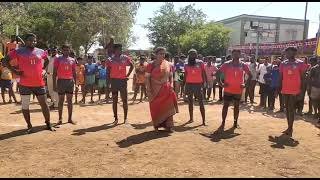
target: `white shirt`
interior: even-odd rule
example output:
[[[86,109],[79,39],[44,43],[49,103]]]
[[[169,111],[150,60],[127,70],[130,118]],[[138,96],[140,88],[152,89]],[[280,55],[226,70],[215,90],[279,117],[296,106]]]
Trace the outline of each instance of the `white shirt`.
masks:
[[[54,64],[54,59],[58,57],[58,54],[53,57],[51,56],[48,57],[49,63],[47,67],[47,73],[50,73],[51,76],[53,74]]]
[[[267,66],[263,63],[264,64],[260,64],[258,71],[259,75],[258,82],[263,83],[261,84],[265,84],[264,76],[267,72],[267,67],[271,66],[271,65],[269,62]]]

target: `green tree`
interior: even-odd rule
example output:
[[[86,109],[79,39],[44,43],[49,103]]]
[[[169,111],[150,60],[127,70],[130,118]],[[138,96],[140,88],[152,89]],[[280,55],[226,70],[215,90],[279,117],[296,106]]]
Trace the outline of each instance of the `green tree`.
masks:
[[[145,27],[151,32],[147,35],[149,39],[154,46],[163,46],[167,47],[169,52],[172,54],[180,53],[180,36],[187,32],[188,30],[192,29],[196,29],[201,26],[205,23],[206,15],[200,10],[195,9],[193,4],[179,9],[179,11],[175,11],[173,3],[165,3],[156,13],[156,14],[153,18],[149,18],[149,22]]]
[[[181,39],[180,44],[182,48],[183,51],[186,52],[190,49],[193,48],[197,50],[199,54],[200,53],[204,55],[213,55],[220,56],[224,53],[229,41],[231,29],[229,29],[225,27],[221,24],[213,23],[209,23],[204,25],[198,29],[188,31],[188,32],[181,36],[180,41]]]
[[[130,29],[134,22],[134,18],[141,3],[133,2],[29,2],[25,3],[7,2],[1,2],[0,17],[0,23],[3,24],[4,29],[2,35],[8,37],[15,33],[15,26],[19,24],[20,30],[20,34],[27,32],[33,32],[38,35],[38,42],[40,47],[43,47],[55,45],[60,45],[66,42],[72,44],[73,47],[77,52],[82,45],[86,54],[94,43],[99,41],[102,46],[107,36],[114,35],[116,41],[127,45],[130,35]]]

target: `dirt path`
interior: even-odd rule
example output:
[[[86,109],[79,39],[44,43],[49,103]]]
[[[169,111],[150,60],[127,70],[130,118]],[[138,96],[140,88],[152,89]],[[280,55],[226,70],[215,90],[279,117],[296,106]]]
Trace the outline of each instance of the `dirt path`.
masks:
[[[242,129],[228,130],[232,125],[233,112],[229,111],[226,127],[226,132],[220,136],[211,134],[220,126],[222,105],[215,102],[206,105],[206,111],[208,126],[200,126],[201,118],[198,105],[194,110],[195,122],[191,124],[184,124],[188,119],[188,106],[180,101],[180,113],[175,116],[175,132],[171,134],[154,132],[150,122],[149,106],[147,102],[133,105],[129,105],[129,125],[119,125],[115,127],[111,124],[113,120],[112,104],[79,106],[74,107],[74,118],[78,123],[77,125],[65,124],[55,132],[43,131],[44,119],[36,102],[31,105],[32,113],[32,122],[37,132],[30,135],[24,135],[26,126],[19,107],[13,104],[7,105],[0,105],[0,177],[319,177],[320,147],[319,129],[314,125],[315,120],[308,117],[297,117],[294,128],[294,141],[281,137],[277,138],[286,127],[285,114],[264,113],[256,107],[242,106],[239,121]],[[52,122],[57,122],[58,115],[57,111],[51,111]],[[119,103],[119,122],[123,123],[123,111]],[[66,106],[64,112],[64,122],[66,122],[67,112]]]

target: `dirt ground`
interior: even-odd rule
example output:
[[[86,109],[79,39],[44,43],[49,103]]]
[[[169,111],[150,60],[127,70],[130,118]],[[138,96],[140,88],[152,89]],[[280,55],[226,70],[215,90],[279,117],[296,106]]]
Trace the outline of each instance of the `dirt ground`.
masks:
[[[111,104],[95,105],[74,105],[74,119],[78,125],[64,124],[55,132],[44,131],[44,119],[36,100],[31,106],[32,111],[31,118],[37,133],[25,135],[26,125],[19,107],[13,104],[5,105],[0,104],[0,177],[320,177],[320,143],[319,130],[315,125],[316,121],[310,117],[296,117],[293,140],[280,135],[287,126],[285,114],[267,113],[255,106],[242,105],[239,120],[241,129],[230,130],[233,122],[233,112],[231,107],[228,116],[225,132],[221,135],[212,134],[220,126],[222,105],[214,100],[205,106],[208,126],[201,126],[201,118],[198,105],[194,110],[195,122],[191,124],[186,124],[189,118],[187,104],[179,101],[180,113],[174,116],[175,124],[175,132],[171,134],[163,132],[154,132],[151,124],[148,102],[129,104],[128,125],[121,124],[113,127],[113,116]],[[55,109],[51,114],[51,122],[55,123],[58,119],[58,113]],[[120,102],[119,107],[119,122],[123,123],[123,112]],[[66,122],[67,110],[65,106],[64,113],[64,122]],[[304,112],[308,111],[307,103],[304,108]],[[255,101],[260,101],[257,96]],[[134,95],[130,94],[129,99]],[[276,111],[280,108],[276,106]],[[95,96],[95,100],[99,97]]]

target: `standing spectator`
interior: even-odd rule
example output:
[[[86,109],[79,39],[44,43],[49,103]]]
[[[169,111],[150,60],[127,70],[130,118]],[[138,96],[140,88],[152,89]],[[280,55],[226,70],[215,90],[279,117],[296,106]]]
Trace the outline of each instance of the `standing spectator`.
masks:
[[[318,120],[318,125],[320,125],[320,60],[318,57],[317,64],[318,65],[315,65],[311,68],[310,73],[308,80],[308,91],[310,92],[310,96],[312,101],[312,104],[314,108],[315,114],[315,116]],[[309,60],[313,62],[316,60],[316,57],[314,57]]]
[[[209,101],[211,94],[212,91],[213,93],[213,100],[215,97],[215,93],[216,79],[216,73],[218,69],[215,67],[216,57],[214,56],[208,56],[207,59],[207,66],[206,64],[205,69],[207,80],[206,88],[204,88],[204,96],[207,101]],[[206,93],[207,90],[207,95]]]
[[[296,114],[300,116],[304,115],[303,114],[302,110],[303,111],[305,96],[307,88],[307,71],[303,74],[302,83],[301,81],[302,85],[301,87],[302,87],[301,91],[297,97],[296,106]],[[304,59],[303,61],[308,68],[308,70],[311,66],[308,63],[308,58],[306,57],[302,58]]]
[[[47,84],[48,90],[52,104],[50,107],[51,109],[58,108],[59,101],[59,97],[57,92],[53,90],[53,77],[54,63],[54,59],[58,57],[58,52],[56,47],[54,47],[49,50],[49,55],[48,57],[49,63],[46,69],[47,73]]]
[[[279,66],[281,62],[279,61],[274,61],[274,64],[272,65],[271,72],[271,87],[270,104],[270,110],[274,110],[275,104],[275,100],[278,94],[280,95],[280,92],[281,90],[279,86],[280,84],[280,80],[279,78],[280,74],[279,70]]]
[[[267,108],[267,104],[266,106],[267,100],[267,93],[266,89],[267,87],[264,78],[264,76],[267,72],[267,68],[272,65],[268,62],[268,59],[265,59],[263,62],[263,64],[260,64],[258,71],[259,77],[258,79],[260,87],[260,104],[259,106],[264,108],[265,109]],[[269,103],[269,100],[268,101]]]
[[[85,64],[85,91],[84,96],[81,102],[84,103],[85,103],[85,98],[88,91],[89,89],[91,93],[91,99],[90,103],[94,103],[93,98],[94,89],[96,73],[98,69],[98,65],[97,67],[96,63],[93,63],[93,57],[88,55],[87,64]]]
[[[307,93],[309,97],[309,110],[307,114],[310,115],[312,115],[314,106],[313,105],[313,101],[311,97],[311,87],[309,86],[311,86],[310,82],[311,84],[310,80],[311,74],[310,75],[311,71],[311,68],[317,65],[317,59],[316,57],[312,57],[309,59],[311,66],[309,69],[307,73],[308,80]],[[315,114],[317,114],[317,109],[314,109]]]
[[[145,80],[145,76],[147,64],[145,61],[146,60],[145,56],[141,56],[140,59],[139,64],[137,64],[135,68],[136,78],[136,87],[134,93],[133,102],[133,104],[136,99],[138,92],[141,91],[140,102],[142,102],[143,96],[143,94],[146,94]]]
[[[252,104],[254,103],[255,89],[256,84],[257,80],[257,63],[254,58],[255,57],[249,57],[250,60],[249,69],[252,76],[251,80],[250,80],[247,89],[246,87],[245,102],[247,102],[247,99],[249,95],[250,103]]]

